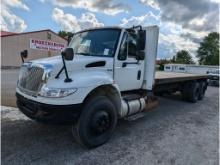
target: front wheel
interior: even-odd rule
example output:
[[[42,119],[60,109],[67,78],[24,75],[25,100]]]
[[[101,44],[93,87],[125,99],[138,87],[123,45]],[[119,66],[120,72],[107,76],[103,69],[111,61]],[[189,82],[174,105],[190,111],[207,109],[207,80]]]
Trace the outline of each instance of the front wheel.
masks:
[[[107,97],[103,96],[98,96],[89,100],[84,107],[77,123],[77,124],[73,125],[72,131],[73,135],[77,141],[83,145],[88,148],[93,148],[101,145],[108,141],[113,133],[117,123],[117,112],[115,107],[113,104]]]

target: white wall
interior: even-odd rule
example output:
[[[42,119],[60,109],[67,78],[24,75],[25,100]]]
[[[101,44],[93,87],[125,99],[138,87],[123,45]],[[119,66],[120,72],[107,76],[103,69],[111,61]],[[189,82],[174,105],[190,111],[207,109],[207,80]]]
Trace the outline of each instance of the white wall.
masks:
[[[196,67],[190,66],[188,67],[187,68],[187,72],[189,73],[202,74],[206,74],[209,69],[208,67]]]
[[[209,71],[214,70],[216,69],[219,69],[219,66],[213,66],[199,65],[195,65],[179,64],[166,64],[164,67],[164,71],[169,72],[178,72],[187,73],[202,74],[206,74],[208,70]]]

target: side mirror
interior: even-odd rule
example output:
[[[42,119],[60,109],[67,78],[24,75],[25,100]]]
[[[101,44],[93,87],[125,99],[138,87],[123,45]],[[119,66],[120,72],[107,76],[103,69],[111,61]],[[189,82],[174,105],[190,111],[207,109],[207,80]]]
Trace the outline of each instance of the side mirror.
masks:
[[[144,60],[145,58],[145,51],[141,50],[142,51],[139,51],[136,57],[136,60],[140,61],[138,60]]]
[[[20,54],[21,56],[21,57],[25,59],[26,58],[28,57],[28,50],[23,50],[23,52],[22,50]]]
[[[146,31],[144,30],[140,30],[138,33],[139,38],[138,41],[138,46],[139,50],[144,50],[145,49],[146,35]]]
[[[69,61],[73,60],[74,54],[73,48],[65,48],[65,50],[61,52],[61,54],[65,60]]]
[[[24,59],[28,57],[28,51],[26,50],[24,50],[20,52],[20,55],[23,63],[24,63]]]

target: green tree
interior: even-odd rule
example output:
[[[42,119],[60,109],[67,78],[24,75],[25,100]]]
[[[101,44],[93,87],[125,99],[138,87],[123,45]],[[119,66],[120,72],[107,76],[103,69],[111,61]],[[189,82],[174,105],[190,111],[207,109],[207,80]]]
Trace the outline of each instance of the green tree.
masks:
[[[189,52],[185,50],[180,50],[182,51],[178,51],[175,57],[174,56],[172,60],[174,63],[185,64],[192,64],[196,63],[194,62],[192,57]]]
[[[211,32],[213,33],[209,33],[208,36],[206,36],[200,44],[200,46],[197,51],[197,58],[199,59],[199,63],[205,65],[219,65],[219,33],[215,32]]]
[[[67,31],[60,30],[58,33],[58,35],[64,38],[69,38],[67,37],[73,35],[73,33],[71,32],[65,32]]]
[[[172,60],[168,59],[161,59],[157,61],[157,65],[159,65],[159,68],[158,69],[162,71],[164,70],[164,65],[170,63],[172,63]]]

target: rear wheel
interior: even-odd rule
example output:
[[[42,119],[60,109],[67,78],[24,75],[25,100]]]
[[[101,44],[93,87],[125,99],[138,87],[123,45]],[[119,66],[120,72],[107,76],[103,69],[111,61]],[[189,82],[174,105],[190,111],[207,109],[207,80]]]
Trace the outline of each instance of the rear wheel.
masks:
[[[195,82],[189,82],[185,84],[182,91],[182,95],[184,100],[187,101],[194,103],[197,102],[198,98],[199,99],[200,90],[200,86],[199,83]]]
[[[113,133],[117,123],[117,114],[115,106],[113,104],[107,97],[103,96],[98,96],[94,98],[93,98],[88,101],[84,107],[77,123],[77,124],[73,125],[72,131],[73,135],[79,143],[88,148],[93,148],[101,145],[108,141]]]
[[[204,97],[206,89],[206,83],[205,82],[201,82],[200,85],[200,90],[198,100],[202,100]]]

